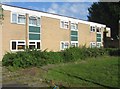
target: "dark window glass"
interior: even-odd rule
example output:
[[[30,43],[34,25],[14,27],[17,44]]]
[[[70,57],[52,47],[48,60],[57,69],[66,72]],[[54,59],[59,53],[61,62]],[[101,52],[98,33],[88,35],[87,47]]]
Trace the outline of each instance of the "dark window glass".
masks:
[[[12,42],[12,50],[16,50],[16,42]]]
[[[25,45],[18,45],[18,50],[23,49],[25,49]]]
[[[29,45],[29,49],[35,49],[35,45]]]
[[[37,49],[40,49],[40,42],[37,42]]]

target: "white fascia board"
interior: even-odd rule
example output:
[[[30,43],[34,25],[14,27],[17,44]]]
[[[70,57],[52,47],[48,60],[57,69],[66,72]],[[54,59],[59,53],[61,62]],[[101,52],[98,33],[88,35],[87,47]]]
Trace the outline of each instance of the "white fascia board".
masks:
[[[2,5],[2,8],[5,10],[7,10],[18,13],[29,14],[31,17],[31,15],[40,17],[43,16],[44,16],[57,19],[65,21],[71,21],[73,23],[80,23],[87,24],[91,26],[104,27],[106,27],[106,25],[98,24],[99,23],[90,22],[82,20],[72,18],[58,15],[47,13],[37,11],[29,10],[22,8],[10,6],[4,5]]]
[[[91,26],[103,27],[106,27],[106,25],[101,24],[93,22],[88,22],[90,25]]]
[[[106,30],[109,31],[111,29],[108,27],[106,27]]]

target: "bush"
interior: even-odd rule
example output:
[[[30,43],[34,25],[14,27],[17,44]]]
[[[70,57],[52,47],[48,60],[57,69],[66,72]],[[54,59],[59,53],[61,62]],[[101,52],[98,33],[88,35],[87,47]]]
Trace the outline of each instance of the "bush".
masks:
[[[92,48],[80,47],[82,48],[76,47],[70,47],[70,48],[60,52],[51,52],[53,51],[47,52],[46,50],[44,51],[39,50],[38,52],[38,50],[34,50],[30,51],[31,50],[27,49],[25,51],[13,53],[9,52],[11,53],[6,53],[4,56],[2,61],[3,65],[4,66],[8,66],[19,67],[24,68],[34,66],[38,67],[41,66],[49,64],[54,64],[64,62],[71,62],[79,60],[85,60],[86,58],[93,57],[103,56],[105,55],[118,56],[120,52],[120,49],[110,49],[96,48]]]

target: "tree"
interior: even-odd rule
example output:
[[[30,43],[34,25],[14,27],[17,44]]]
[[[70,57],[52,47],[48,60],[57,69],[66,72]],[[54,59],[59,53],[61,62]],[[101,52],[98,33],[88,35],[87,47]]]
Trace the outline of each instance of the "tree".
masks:
[[[117,38],[119,29],[119,25],[117,24],[119,24],[120,14],[120,2],[96,2],[92,4],[90,8],[88,8],[89,13],[88,20],[91,21],[103,24],[107,25],[106,26],[111,28],[111,35],[113,38]]]

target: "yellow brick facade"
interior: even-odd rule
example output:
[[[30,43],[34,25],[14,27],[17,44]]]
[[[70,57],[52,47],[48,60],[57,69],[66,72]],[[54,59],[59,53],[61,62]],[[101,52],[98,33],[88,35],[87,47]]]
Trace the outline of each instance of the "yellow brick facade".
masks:
[[[67,17],[63,16],[55,15],[52,16],[52,14],[43,13],[43,15],[41,16],[36,15],[39,17],[40,17],[40,31],[41,29],[40,36],[41,41],[40,39],[41,50],[43,50],[47,49],[49,51],[60,51],[61,49],[61,41],[67,41],[69,44],[69,48],[71,45],[71,22],[74,22],[78,24],[78,46],[83,46],[90,47],[90,42],[96,42],[96,32],[92,32],[90,31],[91,27],[91,23],[90,23],[86,21],[82,21],[80,20]],[[27,10],[19,8],[17,9],[21,9],[18,11],[16,8],[17,7],[6,6],[2,7],[7,10],[5,10],[4,11],[4,15],[3,26],[0,30],[0,59],[2,60],[3,55],[7,52],[8,52],[12,51],[10,50],[11,46],[10,41],[13,40],[25,40],[26,42],[26,46],[30,45],[29,44],[29,16],[30,16],[34,13],[40,13],[42,12],[36,12],[29,10]],[[24,24],[19,24],[11,23],[11,16],[12,9],[11,8],[14,8],[14,10],[16,9],[17,13],[22,12],[20,13],[27,12],[25,13],[24,13],[26,17],[26,23]],[[69,22],[69,26],[68,29],[65,29],[61,28],[60,24],[61,20],[67,20]],[[100,25],[98,23],[99,27],[101,26],[101,36],[102,42],[100,43],[103,43],[103,37],[104,25]],[[92,23],[92,24],[96,26],[97,23]],[[10,8],[11,10],[8,10]],[[23,12],[20,11],[24,10],[23,11]],[[103,44],[102,45],[103,47]]]

